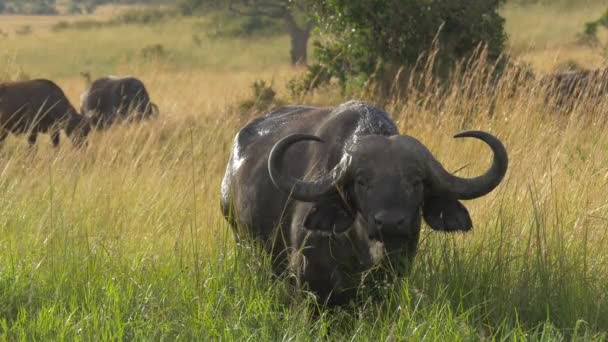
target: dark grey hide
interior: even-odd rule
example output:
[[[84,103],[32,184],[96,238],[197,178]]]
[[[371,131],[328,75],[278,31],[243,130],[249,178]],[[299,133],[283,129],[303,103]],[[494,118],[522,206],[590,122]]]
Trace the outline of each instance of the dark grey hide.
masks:
[[[78,114],[61,88],[55,83],[46,79],[36,79],[23,81],[0,83],[0,145],[7,137],[9,132],[16,135],[27,134],[29,144],[35,145],[39,133],[50,133],[53,146],[57,147],[60,142],[60,131],[64,130],[71,140],[74,146],[78,147],[86,144],[86,139],[91,129],[87,120]]]
[[[540,85],[546,89],[546,95],[545,102],[564,112],[569,112],[573,110],[577,104],[585,100],[598,101],[605,99],[608,94],[608,69],[600,69],[596,70],[585,70],[561,72],[547,75],[540,79]]]
[[[221,207],[238,240],[253,239],[260,241],[272,255],[275,272],[283,272],[288,265],[300,281],[328,304],[340,304],[352,298],[361,280],[362,273],[379,266],[409,265],[415,255],[420,233],[421,214],[433,229],[443,231],[468,231],[472,225],[467,209],[457,200],[475,198],[485,195],[499,184],[507,170],[507,153],[500,141],[487,133],[475,131],[462,133],[457,136],[478,138],[487,143],[495,153],[492,166],[484,175],[471,179],[459,178],[448,173],[422,144],[412,137],[400,135],[394,123],[384,111],[362,102],[349,102],[335,108],[322,108],[299,106],[285,107],[249,123],[237,134],[221,188]],[[407,267],[390,267],[402,273]]]
[[[116,122],[126,121],[134,121],[156,117],[158,114],[158,107],[151,100],[148,92],[142,81],[133,77],[120,77],[110,76],[97,79],[91,83],[90,87],[81,96],[81,112],[85,116],[97,127],[102,128],[109,126]]]

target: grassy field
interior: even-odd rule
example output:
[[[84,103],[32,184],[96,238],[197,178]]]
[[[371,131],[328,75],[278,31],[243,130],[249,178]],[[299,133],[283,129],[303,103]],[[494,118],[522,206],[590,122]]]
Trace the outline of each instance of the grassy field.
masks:
[[[530,340],[608,339],[608,133],[608,101],[597,104],[585,101],[570,115],[555,114],[544,105],[542,93],[533,83],[510,97],[507,79],[494,101],[484,94],[472,100],[461,95],[480,85],[475,75],[468,75],[454,90],[440,111],[429,109],[438,99],[431,93],[386,106],[403,132],[421,139],[451,171],[467,164],[464,175],[479,174],[489,163],[490,153],[477,142],[452,140],[452,134],[463,129],[484,129],[502,138],[510,153],[511,165],[505,181],[491,195],[466,203],[474,222],[474,230],[467,234],[443,235],[424,228],[416,266],[410,278],[377,290],[376,299],[354,308],[324,310],[314,319],[314,302],[306,294],[295,293],[286,281],[272,278],[265,262],[255,251],[235,247],[232,236],[219,211],[219,186],[235,132],[250,118],[238,110],[238,103],[250,96],[250,84],[257,79],[273,81],[280,97],[289,101],[284,82],[299,72],[288,66],[288,37],[239,39],[211,37],[206,19],[172,20],[147,26],[119,26],[90,31],[82,30],[50,31],[50,25],[34,25],[33,21],[51,21],[47,18],[0,17],[0,28],[10,36],[0,39],[3,78],[46,77],[56,80],[75,104],[85,85],[79,73],[137,75],[143,79],[162,111],[159,120],[94,134],[86,150],[73,150],[66,138],[58,150],[53,150],[46,136],[32,151],[22,137],[11,137],[0,152],[0,340],[336,340],[340,341],[465,340]],[[597,51],[574,44],[584,22],[600,16],[602,5],[563,10],[542,7],[505,9],[512,52],[544,73],[571,59],[590,68],[604,63]],[[308,96],[304,102],[330,104],[347,100],[332,92]],[[142,48],[160,43],[168,54],[151,59],[140,55]],[[14,29],[30,24],[32,33],[14,36]],[[486,115],[492,103],[494,115]]]

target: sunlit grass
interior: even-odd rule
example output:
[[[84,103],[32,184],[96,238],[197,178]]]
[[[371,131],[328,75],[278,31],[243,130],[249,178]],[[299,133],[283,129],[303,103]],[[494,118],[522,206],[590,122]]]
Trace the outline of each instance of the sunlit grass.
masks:
[[[500,186],[489,195],[466,203],[475,225],[472,233],[443,235],[425,228],[412,276],[373,290],[376,301],[362,293],[360,306],[318,311],[309,295],[294,291],[290,280],[272,276],[264,258],[247,246],[237,247],[219,209],[219,188],[235,132],[250,118],[237,110],[239,102],[251,96],[250,84],[256,79],[274,80],[279,97],[290,101],[283,84],[297,72],[283,62],[287,49],[282,38],[260,46],[260,41],[208,41],[214,49],[193,51],[187,60],[214,60],[218,67],[167,61],[103,62],[108,55],[122,55],[124,46],[110,43],[111,36],[151,43],[155,28],[138,28],[139,39],[129,37],[134,27],[118,27],[99,30],[100,39],[90,42],[100,53],[87,52],[85,44],[68,44],[70,40],[85,41],[87,32],[35,33],[10,46],[24,57],[5,65],[6,73],[13,75],[20,66],[31,75],[54,77],[75,105],[85,83],[79,76],[89,54],[92,73],[134,74],[143,79],[162,112],[158,120],[94,133],[86,150],[74,150],[65,137],[59,149],[54,150],[45,136],[34,149],[28,147],[24,137],[10,137],[0,154],[0,339],[75,340],[125,339],[152,340],[421,340],[533,339],[542,340],[608,338],[608,152],[608,101],[585,101],[571,113],[559,113],[544,103],[544,96],[538,84],[530,83],[512,95],[508,76],[495,91],[483,92],[485,85],[474,71],[453,87],[444,101],[434,92],[412,95],[405,101],[383,101],[402,132],[419,138],[450,171],[466,166],[461,175],[473,176],[486,169],[492,153],[478,141],[451,139],[452,134],[464,129],[485,129],[503,140],[511,156],[508,174]],[[192,23],[185,21],[173,28],[161,25],[159,42],[185,55],[192,48],[182,34]],[[346,100],[335,91],[322,91],[301,100],[308,103],[336,104]],[[35,38],[49,50],[49,57],[34,56]],[[61,46],[73,60],[67,67],[57,62]]]
[[[573,61],[583,67],[596,68],[604,66],[606,62],[605,57],[597,50],[579,43],[579,35],[584,32],[585,23],[596,20],[606,11],[607,3],[591,2],[568,8],[543,6],[539,5],[522,7],[511,5],[506,5],[501,12],[506,19],[506,27],[509,37],[509,49],[511,53],[525,61],[529,62],[535,69],[545,73],[555,71],[555,68],[567,62]],[[598,29],[600,39],[604,42],[608,41],[608,30]]]
[[[175,70],[199,70],[220,71],[237,70],[250,72],[269,70],[289,65],[289,39],[285,36],[262,38],[218,38],[210,36],[210,29],[204,18],[180,18],[145,26],[133,25],[120,25],[112,27],[92,29],[71,29],[59,32],[33,29],[31,34],[1,38],[0,62],[11,61],[26,74],[32,77],[61,78],[73,78],[80,72],[90,72],[95,75],[105,75],[137,65],[158,62]],[[145,56],[142,49],[160,44],[164,53],[160,55]],[[3,19],[12,17],[0,16],[0,30]]]

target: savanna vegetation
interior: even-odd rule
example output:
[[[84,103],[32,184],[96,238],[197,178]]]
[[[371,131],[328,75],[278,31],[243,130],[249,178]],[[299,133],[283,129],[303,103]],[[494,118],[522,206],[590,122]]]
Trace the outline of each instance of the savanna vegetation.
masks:
[[[46,77],[57,81],[75,105],[86,84],[82,75],[131,74],[143,79],[161,111],[159,120],[93,133],[87,149],[75,150],[66,142],[54,151],[47,136],[31,149],[22,137],[10,137],[0,151],[0,337],[4,340],[387,340],[604,340],[608,338],[608,134],[608,99],[581,99],[570,113],[559,112],[547,103],[544,88],[535,80],[525,81],[508,65],[500,82],[485,76],[494,65],[491,55],[478,51],[466,66],[454,69],[449,84],[437,82],[428,55],[418,63],[418,75],[424,87],[410,87],[398,81],[385,97],[364,87],[341,87],[335,80],[307,92],[294,92],[294,82],[306,77],[306,68],[291,66],[289,33],[271,23],[249,35],[236,34],[250,18],[213,12],[186,16],[171,12],[148,20],[116,7],[99,6],[93,14],[74,16],[0,16],[0,80]],[[476,175],[487,167],[491,153],[474,141],[456,141],[450,136],[463,129],[482,129],[501,137],[510,153],[510,169],[501,186],[488,196],[467,203],[475,226],[471,233],[446,235],[424,229],[413,273],[406,279],[362,290],[357,306],[319,310],[312,295],[294,290],[289,278],[272,278],[265,256],[250,246],[237,246],[219,210],[219,187],[236,130],[251,118],[276,104],[295,102],[331,106],[356,97],[384,106],[404,134],[414,135],[427,145],[446,166],[462,175]],[[570,68],[598,68],[605,64],[606,30],[599,26],[595,33],[598,44],[581,41],[587,23],[597,21],[607,9],[603,1],[588,1],[583,5],[522,1],[501,6],[505,30],[504,50],[516,64],[527,65],[540,75]]]

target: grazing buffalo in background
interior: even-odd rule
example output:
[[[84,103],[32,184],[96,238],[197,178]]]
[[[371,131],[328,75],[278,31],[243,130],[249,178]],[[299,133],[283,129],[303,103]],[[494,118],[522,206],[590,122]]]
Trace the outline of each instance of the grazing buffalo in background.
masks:
[[[328,304],[340,304],[352,298],[361,280],[361,274],[377,266],[401,265],[398,269],[406,270],[416,253],[421,225],[421,213],[428,225],[437,231],[469,231],[473,225],[467,210],[459,201],[478,198],[492,191],[502,180],[507,170],[508,156],[503,144],[492,135],[478,131],[462,132],[455,137],[474,137],[488,144],[494,154],[492,166],[485,174],[475,178],[461,178],[447,172],[423,144],[411,136],[400,135],[394,123],[384,111],[362,102],[349,102],[335,108],[322,108],[299,106],[285,107],[249,123],[238,132],[222,184],[221,205],[223,213],[232,226],[237,239],[254,239],[260,241],[272,255],[274,272],[282,272],[289,264],[299,280]]]
[[[28,142],[33,145],[36,141],[38,133],[49,133],[54,147],[60,143],[60,130],[64,129],[74,145],[79,146],[83,144],[91,129],[87,120],[77,113],[59,86],[50,80],[42,79],[24,81],[0,83],[0,142],[4,141],[10,132],[14,134],[29,134]]]
[[[600,101],[608,96],[608,69],[600,69],[596,70],[584,70],[560,72],[551,74],[544,76],[540,79],[540,85],[547,90],[545,102],[550,103],[559,109],[566,112],[573,110],[576,104],[586,100]]]
[[[154,117],[158,115],[158,108],[155,104],[151,102],[149,94],[142,81],[133,77],[120,77],[110,76],[97,79],[91,83],[89,87],[81,97],[81,113],[90,119],[93,125],[101,128],[109,126],[115,122],[128,121],[135,121]]]

